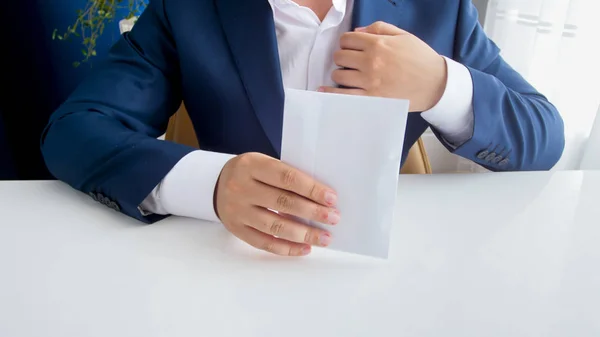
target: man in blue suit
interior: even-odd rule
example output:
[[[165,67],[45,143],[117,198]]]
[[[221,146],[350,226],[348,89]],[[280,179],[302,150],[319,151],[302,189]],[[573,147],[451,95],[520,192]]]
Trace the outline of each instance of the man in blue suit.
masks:
[[[554,107],[503,60],[496,45],[486,37],[478,22],[478,15],[470,0],[153,0],[130,32],[114,45],[108,61],[83,83],[52,116],[41,143],[48,169],[57,177],[105,205],[150,224],[170,214],[222,222],[234,235],[254,246],[280,255],[302,256],[309,253],[312,245],[326,246],[333,240],[328,232],[308,227],[280,214],[290,214],[334,225],[340,220],[335,191],[276,159],[280,156],[284,87],[335,93],[409,99],[411,112],[406,132],[405,153],[429,126],[450,151],[495,171],[550,169],[559,160],[564,146],[563,121]],[[184,99],[202,150],[155,139],[163,133],[170,117]]]

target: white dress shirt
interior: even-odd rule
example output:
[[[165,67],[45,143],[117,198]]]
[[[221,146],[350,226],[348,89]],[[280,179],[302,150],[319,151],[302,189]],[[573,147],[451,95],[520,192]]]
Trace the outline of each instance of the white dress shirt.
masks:
[[[354,0],[333,0],[333,5],[322,22],[311,9],[300,6],[291,0],[269,0],[273,11],[284,88],[316,90],[321,86],[331,86],[335,85],[331,78],[332,71],[338,68],[333,61],[333,54],[339,47],[339,37],[350,30]],[[143,202],[139,208],[142,213],[169,214],[219,222],[214,210],[213,201],[214,190],[217,180],[224,165],[233,155],[197,150],[183,157]],[[448,73],[446,89],[440,101],[432,109],[422,113],[422,117],[441,133],[445,140],[453,146],[459,146],[472,137],[473,127],[473,110],[472,106],[473,84],[468,68],[450,59],[446,58]]]

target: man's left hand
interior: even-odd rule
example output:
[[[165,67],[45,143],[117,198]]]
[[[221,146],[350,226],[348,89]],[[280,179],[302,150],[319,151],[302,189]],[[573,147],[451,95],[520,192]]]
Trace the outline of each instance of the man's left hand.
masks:
[[[445,90],[447,78],[447,68],[444,58],[417,37],[395,26],[382,22],[377,22],[369,26],[343,35],[340,40],[341,49],[334,54],[334,62],[343,69],[334,70],[332,77],[333,81],[347,88],[321,87],[319,91],[334,93],[406,99],[410,100],[410,111],[426,111],[434,107],[440,100]]]

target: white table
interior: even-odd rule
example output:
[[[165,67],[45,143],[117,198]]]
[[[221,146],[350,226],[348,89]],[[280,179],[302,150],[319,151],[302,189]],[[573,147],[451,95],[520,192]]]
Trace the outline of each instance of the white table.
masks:
[[[543,173],[420,176],[401,177],[396,222],[393,232],[391,258],[385,261],[321,250],[304,259],[276,258],[251,249],[231,236],[219,225],[175,217],[153,225],[143,225],[92,201],[89,197],[57,182],[0,182],[0,337],[126,337],[183,336],[206,337],[235,336],[278,337],[294,336],[368,337],[391,336],[510,336],[600,336],[600,171]]]

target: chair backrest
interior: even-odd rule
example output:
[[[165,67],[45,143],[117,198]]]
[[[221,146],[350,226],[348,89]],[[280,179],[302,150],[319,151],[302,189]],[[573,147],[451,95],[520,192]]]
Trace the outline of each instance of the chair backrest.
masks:
[[[170,119],[165,137],[165,141],[166,140],[181,144],[190,146],[195,148],[199,148],[198,142],[193,125],[185,107],[183,103],[180,108]]]
[[[580,165],[580,170],[600,170],[600,108],[599,108],[594,124],[591,131],[590,136],[587,142]]]
[[[165,138],[167,140],[197,148],[199,148],[198,141],[190,119],[183,103],[181,107],[177,112],[170,120]],[[411,149],[401,171],[402,174],[431,174],[431,167],[425,148],[424,143],[420,137],[418,141]]]

